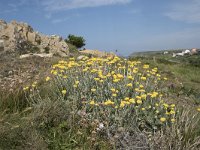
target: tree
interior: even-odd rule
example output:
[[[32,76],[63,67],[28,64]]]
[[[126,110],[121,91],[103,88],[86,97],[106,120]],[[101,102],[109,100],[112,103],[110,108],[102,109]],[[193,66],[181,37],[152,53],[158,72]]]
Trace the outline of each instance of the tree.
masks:
[[[77,47],[77,48],[81,48],[81,47],[85,46],[85,39],[84,38],[80,36],[76,36],[71,34],[69,34],[67,39],[64,40],[66,41],[64,42],[69,43]]]

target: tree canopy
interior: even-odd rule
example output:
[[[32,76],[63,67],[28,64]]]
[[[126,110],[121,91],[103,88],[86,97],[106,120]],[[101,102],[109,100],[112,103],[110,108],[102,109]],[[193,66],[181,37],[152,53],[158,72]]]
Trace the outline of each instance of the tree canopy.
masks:
[[[81,48],[81,47],[85,46],[85,39],[81,36],[77,36],[70,34],[69,34],[67,38],[66,40],[65,38],[65,42],[69,43],[77,47],[77,48]]]

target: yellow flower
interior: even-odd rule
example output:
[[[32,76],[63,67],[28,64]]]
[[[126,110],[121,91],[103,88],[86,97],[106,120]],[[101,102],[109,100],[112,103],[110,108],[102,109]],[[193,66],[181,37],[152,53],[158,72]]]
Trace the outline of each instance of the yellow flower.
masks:
[[[142,111],[146,110],[144,109],[146,108],[141,108]]]
[[[162,117],[160,119],[161,122],[165,122],[166,120],[166,118]]]
[[[137,104],[142,104],[142,100],[137,100]]]
[[[144,88],[144,86],[143,85],[139,85],[140,88]]]
[[[143,94],[142,96],[141,94],[141,98],[145,100],[147,96],[145,95],[147,94]]]
[[[93,69],[89,72],[94,73],[98,70],[94,69]]]
[[[160,74],[156,74],[157,78],[158,77],[162,76]]]
[[[62,94],[65,95],[67,91],[66,90],[62,90]]]
[[[200,107],[196,109],[198,110],[196,111],[199,111],[200,113]]]
[[[173,108],[174,106],[175,108],[175,104],[174,104],[169,105]]]
[[[51,79],[50,78],[48,75],[46,78],[46,82],[47,82]]]
[[[55,75],[59,74],[56,72],[58,71],[56,71],[51,72]]]
[[[130,84],[127,84],[127,87],[132,87],[132,83],[128,83]]]
[[[96,89],[91,89],[92,92],[96,92]]]
[[[119,79],[114,79],[113,82],[117,83],[118,81],[119,83]]]
[[[134,68],[133,71],[133,73],[137,73],[138,72],[138,68]]]
[[[104,81],[102,80],[98,81],[101,83]]]
[[[114,88],[109,89],[113,92],[115,92],[117,90]]]
[[[36,84],[32,84],[32,87],[35,88],[36,86]]]
[[[75,81],[75,84],[79,84],[79,81]]]
[[[166,110],[169,106],[168,104],[164,103],[163,105]]]
[[[112,96],[115,97],[118,95],[115,93],[113,93]]]
[[[135,104],[135,99],[131,98],[130,100],[129,98],[129,102]]]
[[[76,59],[72,57],[73,58],[69,58],[70,61],[74,61]]]
[[[140,92],[139,88],[135,88],[136,93],[137,92]]]
[[[171,122],[174,123],[175,121],[174,117],[172,120],[171,118]]]
[[[94,78],[95,81],[99,81],[101,79],[99,78]]]
[[[95,103],[94,100],[90,101],[89,105],[90,104],[91,105],[95,105]]]
[[[79,87],[77,85],[73,85],[74,89],[75,88]]]
[[[133,80],[135,79],[131,76],[128,76],[128,79]]]
[[[106,100],[108,101],[104,102],[104,105],[113,105],[115,103],[110,100]]]
[[[109,73],[105,76],[107,77],[111,77],[111,74]]]
[[[128,101],[129,99],[129,97],[125,97],[125,99],[123,100]]]
[[[175,114],[175,112],[176,111],[172,110],[168,113],[173,114]]]
[[[28,85],[27,87],[24,87],[23,90],[25,91],[29,89]]]
[[[113,70],[111,73],[112,75],[116,73],[114,72]]]
[[[117,77],[120,79],[122,79],[124,76],[120,74],[117,74]]]
[[[148,69],[149,67],[149,65],[143,65],[144,70],[145,69]]]
[[[64,75],[63,78],[66,79],[67,77],[68,76]]]
[[[158,96],[158,92],[154,92],[151,94],[151,98],[154,98]]]
[[[84,72],[85,72],[89,69],[87,67],[82,70]]]
[[[145,81],[146,79],[146,77],[140,77],[142,78],[140,79]]]
[[[121,101],[120,106],[120,108],[123,108],[125,105],[124,101]]]

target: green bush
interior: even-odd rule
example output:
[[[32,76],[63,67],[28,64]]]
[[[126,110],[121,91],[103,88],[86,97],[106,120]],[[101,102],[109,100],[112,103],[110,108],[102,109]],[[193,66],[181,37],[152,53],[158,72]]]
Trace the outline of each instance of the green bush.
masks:
[[[71,34],[69,34],[67,39],[64,40],[66,41],[64,42],[69,43],[73,45],[77,47],[75,48],[80,48],[84,46],[85,46],[85,39],[84,38],[80,36],[76,36]]]
[[[78,49],[76,48],[77,47],[69,43],[67,43],[69,48],[69,52],[71,53],[75,53],[78,52]]]
[[[40,48],[36,46],[32,46],[34,47],[31,47],[30,52],[32,53],[36,53],[40,52]]]
[[[48,54],[50,50],[50,48],[48,46],[44,48],[46,54],[47,53]]]

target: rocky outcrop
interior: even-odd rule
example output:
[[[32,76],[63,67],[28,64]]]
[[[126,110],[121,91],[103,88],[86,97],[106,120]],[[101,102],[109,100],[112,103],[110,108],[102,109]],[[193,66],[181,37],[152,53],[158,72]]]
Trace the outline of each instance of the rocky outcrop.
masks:
[[[23,54],[30,52],[34,52],[34,50],[38,53],[49,53],[56,54],[63,57],[67,56],[69,54],[69,50],[68,46],[64,40],[60,37],[56,35],[48,36],[34,31],[33,28],[26,23],[16,22],[17,21],[12,21],[9,23],[4,22],[6,21],[0,20],[0,52],[3,51],[18,51]]]
[[[20,55],[19,59],[20,58],[21,59],[30,57],[35,56],[45,58],[49,58],[53,57],[53,54],[51,53],[47,54],[44,53],[40,54],[28,54]]]
[[[99,57],[113,57],[117,55],[111,52],[108,52],[96,50],[89,50],[87,49],[85,50],[80,51],[80,53],[85,54],[87,54]]]

